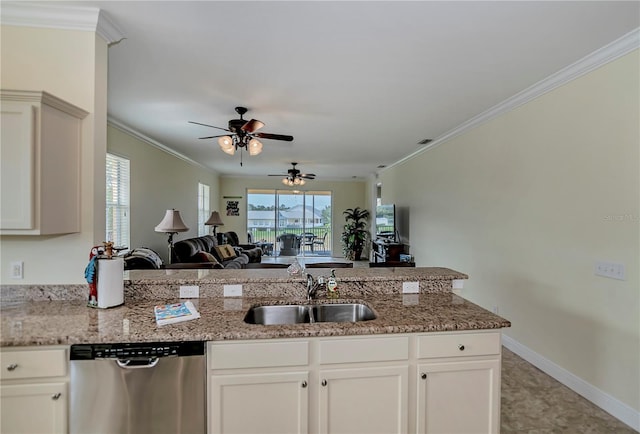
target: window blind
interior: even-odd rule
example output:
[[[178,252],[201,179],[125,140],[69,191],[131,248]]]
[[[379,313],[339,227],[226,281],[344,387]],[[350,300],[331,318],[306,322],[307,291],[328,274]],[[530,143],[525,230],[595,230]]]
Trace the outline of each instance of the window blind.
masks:
[[[208,228],[204,224],[208,219],[210,215],[210,188],[208,184],[198,183],[198,236],[208,235]]]
[[[114,243],[114,246],[123,246],[130,247],[130,160],[110,154],[107,154],[106,163],[106,240]]]

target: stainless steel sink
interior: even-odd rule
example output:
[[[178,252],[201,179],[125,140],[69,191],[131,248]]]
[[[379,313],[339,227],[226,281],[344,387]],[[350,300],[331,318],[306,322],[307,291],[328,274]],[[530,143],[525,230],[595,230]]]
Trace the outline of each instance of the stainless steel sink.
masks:
[[[299,305],[278,305],[258,306],[250,308],[244,319],[245,323],[267,325],[277,325],[322,322],[353,322],[366,321],[376,319],[376,314],[366,305],[359,303],[337,303],[333,304]]]

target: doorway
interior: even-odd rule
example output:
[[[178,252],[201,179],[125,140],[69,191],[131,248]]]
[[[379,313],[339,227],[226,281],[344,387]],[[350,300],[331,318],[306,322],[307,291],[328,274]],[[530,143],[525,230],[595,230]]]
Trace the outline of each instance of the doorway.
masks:
[[[251,238],[252,242],[266,245],[268,249],[262,249],[276,256],[331,256],[332,248],[332,224],[331,220],[332,196],[330,191],[265,190],[252,190],[247,191],[247,229]]]

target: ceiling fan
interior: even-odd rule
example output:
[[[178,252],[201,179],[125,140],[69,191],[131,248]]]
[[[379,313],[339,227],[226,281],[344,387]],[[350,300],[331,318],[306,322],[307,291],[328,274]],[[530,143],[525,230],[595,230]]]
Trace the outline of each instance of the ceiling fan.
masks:
[[[296,168],[297,162],[292,162],[292,168],[287,171],[287,174],[270,174],[267,176],[284,176],[282,183],[289,186],[301,186],[306,183],[305,179],[314,180],[316,175],[311,173],[306,174],[301,172]]]
[[[263,145],[257,138],[286,141],[293,141],[293,137],[289,135],[285,135],[256,132],[266,124],[256,119],[246,120],[242,116],[249,110],[244,107],[236,107],[235,111],[240,115],[240,119],[231,119],[228,123],[228,128],[224,128],[197,122],[189,121],[191,123],[225,131],[232,134],[225,134],[203,137],[198,139],[205,139],[218,138],[218,143],[222,150],[229,155],[233,155],[238,148],[247,150],[251,156],[259,155],[262,151]],[[241,155],[241,167],[242,165],[242,153]]]

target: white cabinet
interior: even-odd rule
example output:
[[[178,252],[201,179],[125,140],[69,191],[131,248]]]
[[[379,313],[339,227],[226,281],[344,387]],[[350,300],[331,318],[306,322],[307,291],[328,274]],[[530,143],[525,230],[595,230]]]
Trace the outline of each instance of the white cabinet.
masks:
[[[209,391],[208,432],[213,433],[269,434],[292,433],[304,434],[308,432],[309,372],[309,346],[307,341],[301,340],[209,343],[208,354],[210,372]]]
[[[80,204],[82,119],[87,116],[87,112],[45,92],[31,91],[0,90],[0,122],[1,126],[0,151],[2,157],[0,161],[0,235],[39,235],[80,232]]]
[[[407,429],[409,336],[366,336],[364,337],[322,338],[316,342],[319,367],[319,411],[317,432],[336,434],[343,433],[347,434],[381,432],[388,433],[406,433]]]
[[[328,369],[320,371],[319,433],[343,434],[368,433],[407,433],[408,366],[372,367],[366,366],[347,369]]]
[[[3,348],[0,354],[0,361],[2,368],[0,372],[0,432],[7,433],[66,433],[68,425],[68,390],[67,349],[62,347],[52,347],[38,348],[22,347],[18,349]]]
[[[500,386],[501,346],[499,333],[473,333],[469,334],[422,335],[417,338],[417,379],[418,383],[417,398],[417,433],[498,433],[500,429]]]
[[[213,342],[209,344],[209,432],[214,433],[345,433],[372,432],[407,433],[408,377],[408,336],[383,337],[302,339],[231,342]]]

